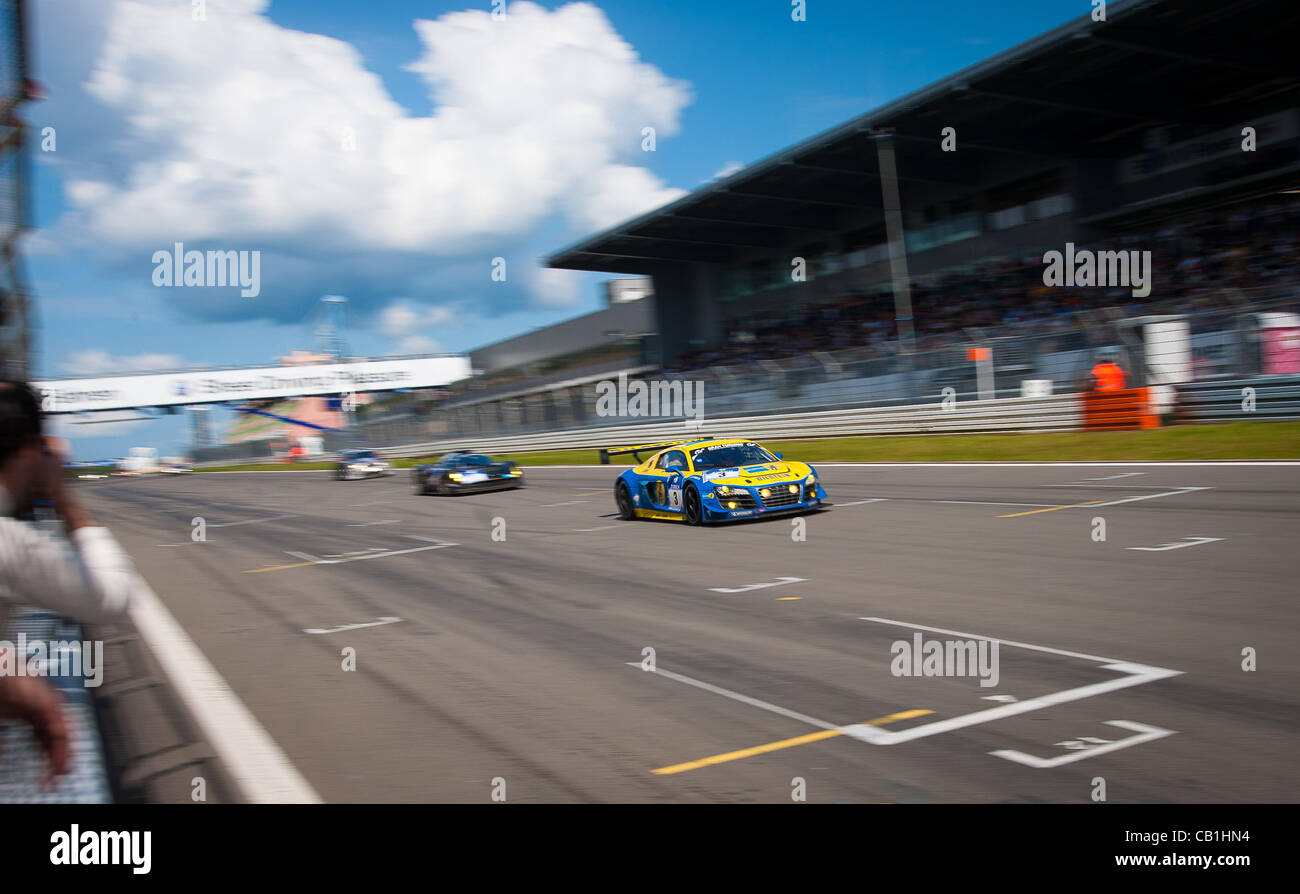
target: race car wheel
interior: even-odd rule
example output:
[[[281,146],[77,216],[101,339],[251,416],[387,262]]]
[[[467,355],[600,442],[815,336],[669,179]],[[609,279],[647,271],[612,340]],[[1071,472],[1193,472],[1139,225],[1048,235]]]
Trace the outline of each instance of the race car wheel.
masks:
[[[690,487],[685,491],[684,498],[684,516],[685,522],[689,525],[701,525],[703,517],[701,500],[698,492],[694,487]]]
[[[621,480],[616,487],[616,502],[619,512],[620,519],[625,520],[634,520],[636,516],[627,484]]]

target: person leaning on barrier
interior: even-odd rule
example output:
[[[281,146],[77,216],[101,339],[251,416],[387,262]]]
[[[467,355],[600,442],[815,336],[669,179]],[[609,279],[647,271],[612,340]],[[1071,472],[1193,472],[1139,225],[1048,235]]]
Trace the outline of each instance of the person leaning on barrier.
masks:
[[[129,606],[135,577],[133,565],[106,528],[99,526],[64,483],[61,458],[44,436],[40,399],[27,383],[0,381],[0,635],[7,629],[12,605],[23,604],[44,608],[81,621],[108,624],[121,618]],[[57,693],[43,681],[0,674],[0,716],[19,719],[31,723],[56,772],[64,772],[67,761],[67,734]],[[26,513],[36,500],[48,500],[67,532],[65,540],[14,516]]]

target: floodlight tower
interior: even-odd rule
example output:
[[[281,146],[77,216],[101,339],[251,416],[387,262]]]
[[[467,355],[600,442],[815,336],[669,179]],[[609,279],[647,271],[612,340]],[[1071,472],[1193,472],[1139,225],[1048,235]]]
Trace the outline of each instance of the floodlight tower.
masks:
[[[321,298],[320,322],[316,329],[317,348],[320,353],[328,355],[339,361],[345,360],[349,350],[343,335],[346,330],[345,313],[347,298],[339,295],[326,295]]]

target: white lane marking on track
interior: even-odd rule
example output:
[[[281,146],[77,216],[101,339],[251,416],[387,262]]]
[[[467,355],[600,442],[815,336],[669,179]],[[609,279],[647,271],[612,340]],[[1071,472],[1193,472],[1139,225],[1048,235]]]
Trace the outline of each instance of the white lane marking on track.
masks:
[[[946,504],[975,505],[1019,506],[1050,508],[1060,504],[1046,504],[991,501],[970,501],[948,500],[937,500],[932,502]]]
[[[297,515],[281,515],[266,518],[256,519],[226,523],[212,524],[207,525],[208,528],[223,528],[281,520],[301,517]]]
[[[537,508],[551,508],[588,503],[591,501],[581,500],[574,500],[576,501],[571,501],[549,504],[542,504]]]
[[[896,626],[952,635],[964,639],[978,639],[995,640],[1004,645],[1107,664],[1115,664],[1122,663],[1115,659],[1058,649],[999,638],[978,635],[924,625],[876,617],[859,617],[858,620],[869,621]]]
[[[851,502],[832,504],[838,508],[869,504],[887,501],[887,498],[872,498],[874,499],[869,499]]]
[[[730,594],[745,592],[757,589],[783,585],[783,584],[797,582],[804,582],[805,579],[794,577],[782,577],[774,581],[754,584],[749,585],[737,588],[709,588],[711,592]]]
[[[994,750],[988,754],[1035,768],[1050,768],[1111,752],[1175,734],[1174,731],[1135,722],[1134,721],[1104,721],[1108,725],[1131,730],[1139,734],[1121,740],[1083,749],[1051,758],[1042,758],[1011,749]]]
[[[1166,543],[1156,547],[1128,547],[1125,549],[1141,551],[1166,551],[1213,542],[1218,542],[1224,540],[1224,538],[1207,537],[1192,537],[1180,542]]]
[[[1179,675],[1180,671],[1128,662],[1047,647],[874,617],[862,617],[861,620],[948,634],[967,639],[995,640],[1001,644],[1101,663],[1104,669],[1127,675],[1110,680],[1065,690],[948,719],[929,723],[903,731],[891,731],[859,724],[844,728],[845,734],[873,744],[891,745],[1000,719],[1109,692]]]
[[[401,550],[384,550],[380,548],[370,548],[377,551],[370,551],[363,555],[353,555],[345,557],[319,557],[302,552],[285,551],[287,554],[311,563],[321,565],[342,564],[357,561],[403,555],[457,546],[458,544],[415,535],[403,535],[407,538],[425,542],[431,545]]]
[[[1091,489],[1117,489],[1140,490],[1150,490],[1168,485],[1110,485],[1078,483],[1071,483],[1067,484],[1048,484],[1038,485],[1041,487],[1079,487]]]
[[[402,522],[398,519],[392,519],[388,520],[384,520],[364,523],[350,523],[346,526],[353,527],[362,527],[395,524]]]
[[[321,635],[379,626],[402,622],[403,619],[396,617],[380,617],[375,621],[345,625],[333,628],[312,628],[304,629],[302,632],[306,634],[317,635]]]
[[[1183,487],[1174,490],[1153,494],[1134,496],[1101,503],[1091,504],[1085,508],[1092,510],[1134,502],[1184,494],[1211,489],[1211,487]]]
[[[1145,475],[1145,472],[1127,472],[1114,475],[1082,479],[1085,481],[1099,481],[1112,480]]]
[[[593,532],[614,529],[620,526],[615,525],[604,526],[582,529],[574,529],[575,532]]]
[[[141,639],[151,650],[201,732],[222,760],[244,800],[250,803],[322,803],[319,795],[216,670],[139,574],[129,613]]]
[[[782,707],[689,677],[656,667],[653,671],[643,670],[644,673],[651,673],[699,688],[756,707],[827,730],[839,729],[839,726]],[[625,662],[628,666],[642,668],[641,662]]]

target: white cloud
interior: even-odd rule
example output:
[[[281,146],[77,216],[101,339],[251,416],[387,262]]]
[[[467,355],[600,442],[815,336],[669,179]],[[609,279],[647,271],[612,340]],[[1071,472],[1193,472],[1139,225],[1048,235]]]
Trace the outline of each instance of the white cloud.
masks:
[[[148,353],[125,356],[116,356],[103,349],[94,348],[74,353],[69,359],[61,364],[62,369],[69,375],[86,376],[96,376],[110,374],[161,371],[181,369],[187,365],[179,355],[160,353]]]
[[[744,169],[745,164],[735,161],[728,161],[712,176],[711,180],[719,180],[730,176]]]
[[[399,301],[388,305],[379,313],[379,328],[381,333],[394,342],[390,353],[398,355],[443,353],[444,349],[436,339],[419,331],[420,329],[445,327],[454,322],[455,313],[452,308],[445,306],[426,308],[414,308],[405,302]]]
[[[412,334],[399,339],[393,353],[400,356],[411,355],[444,353],[440,343],[434,339],[424,335]]]
[[[571,307],[578,303],[584,278],[580,272],[539,267],[532,271],[528,284],[528,290],[537,306],[548,308],[562,308]]]
[[[67,200],[75,210],[67,224],[113,261],[140,256],[176,241],[240,250],[278,247],[288,256],[342,269],[349,255],[398,253],[413,270],[434,254],[449,258],[502,254],[560,213],[572,228],[601,228],[680,196],[642,166],[641,129],[654,126],[661,138],[675,135],[691,88],[644,62],[592,3],[571,3],[552,11],[530,2],[515,2],[500,20],[484,8],[413,23],[424,53],[408,66],[426,85],[434,111],[414,117],[400,107],[350,44],[330,37],[286,29],[266,18],[267,0],[207,0],[206,22],[192,21],[189,4],[170,0],[106,0],[108,34],[84,89],[117,117],[122,131],[99,135],[119,164],[68,165]],[[252,303],[237,312],[267,313],[267,303]]]
[[[643,168],[624,165],[606,165],[590,174],[583,188],[575,190],[567,199],[571,215],[589,230],[603,229],[673,201],[687,194],[684,190],[663,187],[650,171]]]

